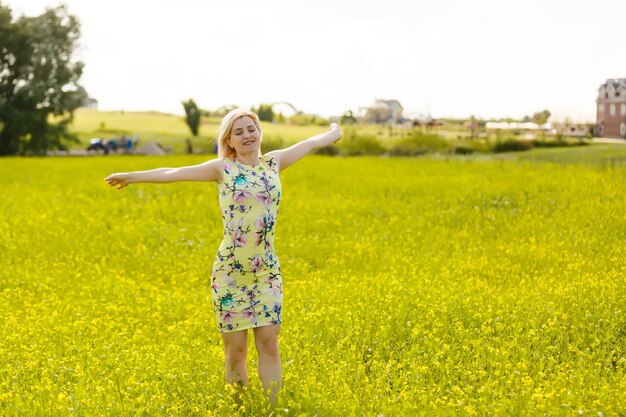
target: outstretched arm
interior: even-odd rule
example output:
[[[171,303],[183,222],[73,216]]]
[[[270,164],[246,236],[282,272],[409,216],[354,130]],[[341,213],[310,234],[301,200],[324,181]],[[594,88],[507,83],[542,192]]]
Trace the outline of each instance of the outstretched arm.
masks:
[[[338,141],[342,136],[339,126],[335,123],[332,123],[328,131],[324,133],[309,138],[284,149],[268,152],[267,155],[275,158],[281,171],[297,161],[309,153],[315,150],[332,144]]]
[[[178,181],[216,181],[220,178],[223,167],[223,161],[220,157],[197,165],[174,168],[160,168],[144,171],[136,171],[125,173],[118,173],[112,174],[105,178],[110,186],[119,185],[118,189],[123,188],[132,183],[168,183]]]

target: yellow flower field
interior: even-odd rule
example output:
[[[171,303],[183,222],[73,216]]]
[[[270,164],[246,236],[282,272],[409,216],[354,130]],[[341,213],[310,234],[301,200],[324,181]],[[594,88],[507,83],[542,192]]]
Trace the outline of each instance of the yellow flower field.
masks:
[[[280,339],[284,384],[274,415],[305,416],[626,415],[626,167],[572,165],[531,162],[310,156],[281,173],[283,189],[276,241],[286,291]],[[215,183],[134,184],[118,192],[102,179],[113,172],[195,164],[207,157],[195,156],[0,159],[0,416],[228,416],[236,410],[224,385],[222,340],[213,319],[210,289],[210,269],[223,232]],[[250,336],[250,385],[238,414],[269,416],[256,371],[256,353]]]

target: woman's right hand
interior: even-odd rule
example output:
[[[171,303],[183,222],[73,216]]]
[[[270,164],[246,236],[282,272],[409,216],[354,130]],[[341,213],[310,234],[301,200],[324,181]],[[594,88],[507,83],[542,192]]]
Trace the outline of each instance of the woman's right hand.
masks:
[[[130,174],[128,173],[114,173],[116,174],[112,174],[105,178],[105,182],[106,180],[110,186],[112,186],[119,185],[118,190],[123,188],[130,184]]]
[[[331,123],[330,127],[327,133],[330,137],[332,142],[331,143],[333,144],[337,142],[342,137],[342,133],[337,123]]]

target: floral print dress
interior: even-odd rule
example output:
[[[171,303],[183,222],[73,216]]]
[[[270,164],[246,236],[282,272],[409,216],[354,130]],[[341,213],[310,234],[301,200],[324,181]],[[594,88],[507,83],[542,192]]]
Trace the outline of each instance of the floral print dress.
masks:
[[[283,294],[281,273],[274,245],[274,239],[277,215],[281,194],[281,187],[277,164],[274,158],[261,155],[259,165],[254,167],[230,158],[225,158],[223,180],[218,186],[219,199],[224,227],[224,235],[212,268],[211,290],[215,319],[221,333],[281,323]]]

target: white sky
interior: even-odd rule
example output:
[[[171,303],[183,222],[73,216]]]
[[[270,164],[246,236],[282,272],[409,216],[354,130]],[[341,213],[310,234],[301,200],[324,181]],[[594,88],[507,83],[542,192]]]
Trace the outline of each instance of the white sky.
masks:
[[[317,0],[313,1],[265,0],[176,0],[65,0],[70,12],[78,17],[83,27],[78,58],[86,63],[82,84],[103,110],[156,110],[183,114],[181,101],[191,97],[203,108],[212,109],[229,103],[245,107],[267,102],[288,101],[304,112],[328,116],[370,105],[375,98],[399,100],[407,113],[430,113],[434,117],[519,117],[547,108],[559,119],[567,117],[581,121],[594,121],[597,89],[607,78],[626,77],[626,55],[623,48],[623,18],[626,14],[625,0],[566,1],[562,0],[381,0]],[[0,0],[11,7],[15,15],[39,15],[45,7],[59,5],[59,0]]]

